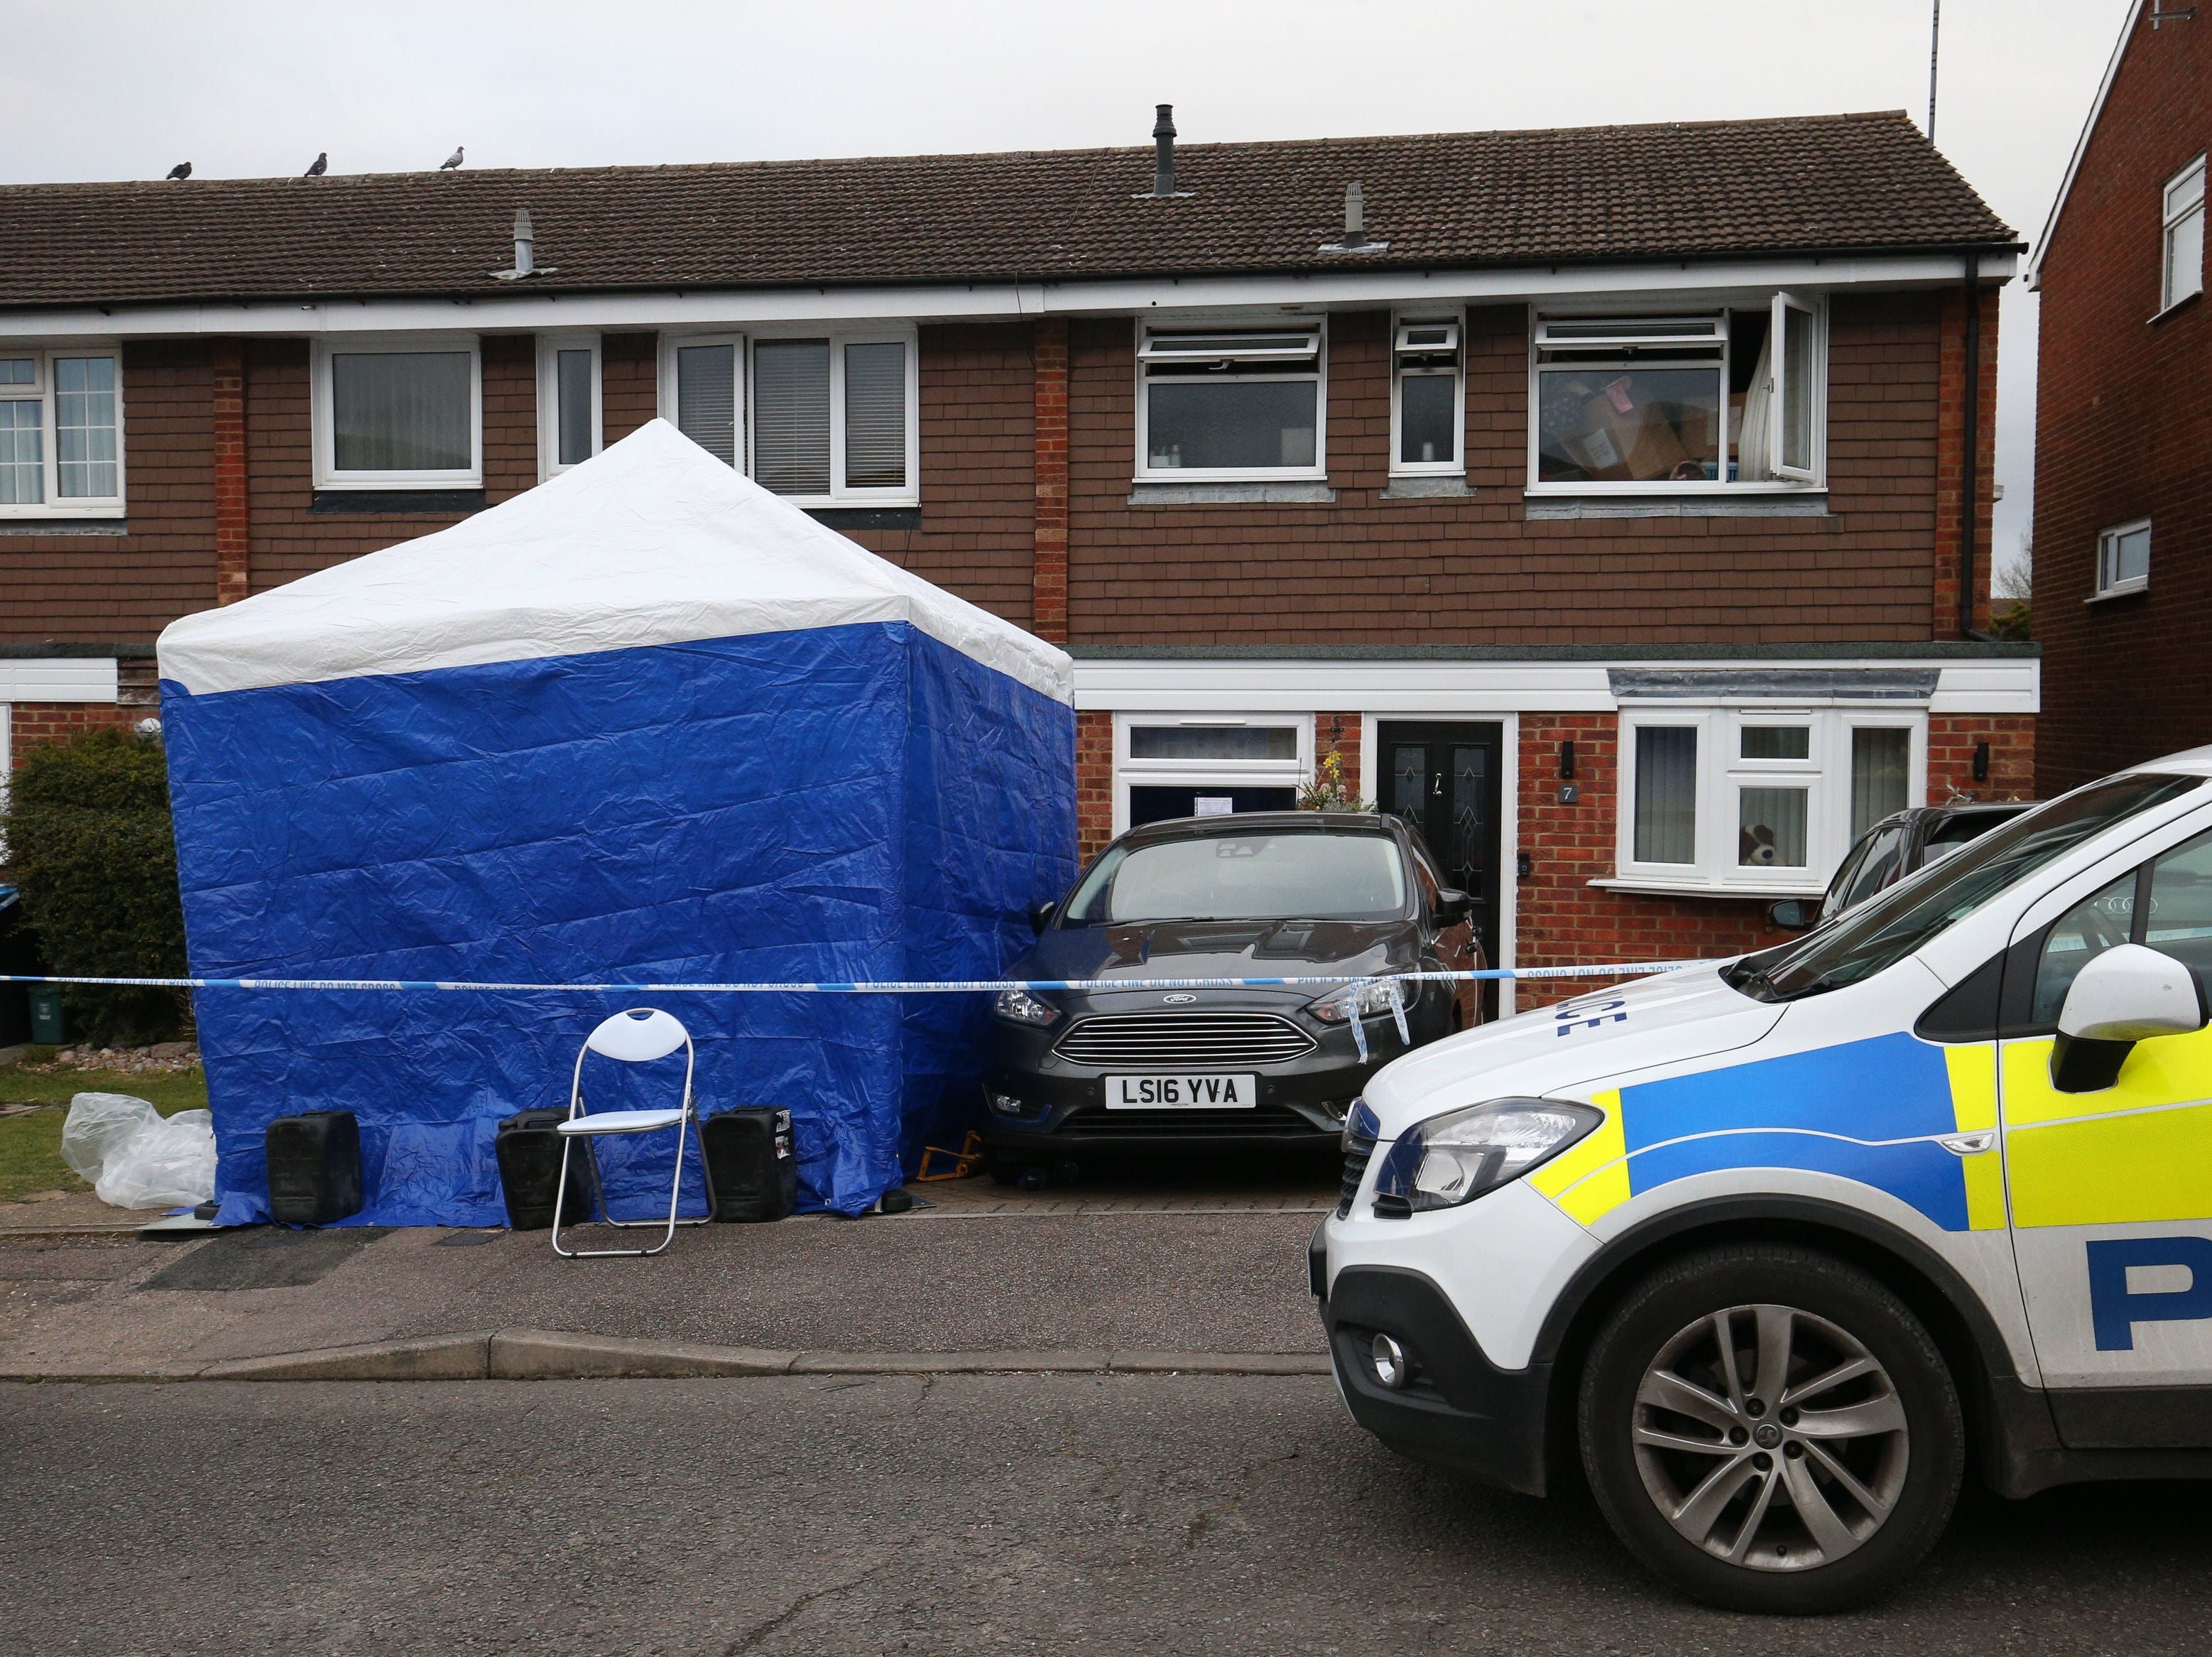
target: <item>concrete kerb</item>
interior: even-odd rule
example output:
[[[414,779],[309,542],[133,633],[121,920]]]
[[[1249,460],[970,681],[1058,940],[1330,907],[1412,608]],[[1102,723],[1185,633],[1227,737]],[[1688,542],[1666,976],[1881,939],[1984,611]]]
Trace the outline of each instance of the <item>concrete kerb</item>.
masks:
[[[617,1338],[517,1329],[374,1343],[202,1364],[155,1363],[44,1370],[0,1368],[0,1380],[18,1382],[383,1381],[513,1380],[658,1379],[789,1375],[935,1375],[975,1374],[1174,1374],[1279,1376],[1328,1374],[1328,1360],[1320,1354],[1186,1353],[1089,1349],[953,1353],[879,1353],[799,1352]]]

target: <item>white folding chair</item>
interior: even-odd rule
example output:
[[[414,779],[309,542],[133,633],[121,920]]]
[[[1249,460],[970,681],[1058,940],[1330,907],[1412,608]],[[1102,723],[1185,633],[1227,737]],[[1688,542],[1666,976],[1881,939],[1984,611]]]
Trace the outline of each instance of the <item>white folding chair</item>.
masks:
[[[706,1179],[708,1212],[704,1216],[678,1218],[685,1142],[690,1128],[697,1123],[692,1087],[695,1055],[688,1033],[677,1019],[659,1009],[637,1008],[618,1013],[600,1022],[580,1049],[573,1075],[570,1117],[557,1126],[563,1141],[561,1181],[556,1191],[552,1240],[556,1252],[570,1258],[655,1255],[670,1246],[678,1226],[706,1224],[715,1214],[713,1179]],[[562,1247],[560,1240],[570,1155],[580,1139],[586,1155],[592,1194],[605,1223],[621,1228],[659,1228],[659,1220],[616,1221],[608,1207],[592,1141],[596,1136],[654,1132],[672,1127],[678,1132],[665,1237],[651,1248],[579,1250]],[[581,1074],[586,1056],[593,1052],[623,1063],[645,1063],[666,1057],[680,1046],[685,1051],[686,1063],[681,1106],[673,1109],[611,1111],[592,1115],[586,1112],[581,1093]]]

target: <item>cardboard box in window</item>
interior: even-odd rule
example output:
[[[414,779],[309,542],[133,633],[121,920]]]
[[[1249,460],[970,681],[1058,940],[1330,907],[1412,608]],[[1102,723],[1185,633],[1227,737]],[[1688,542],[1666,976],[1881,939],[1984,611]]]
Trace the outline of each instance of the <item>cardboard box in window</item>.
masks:
[[[1657,405],[1635,399],[1632,378],[1625,375],[1605,386],[1584,405],[1585,429],[1562,445],[1594,479],[1602,481],[1665,480],[1693,455]]]

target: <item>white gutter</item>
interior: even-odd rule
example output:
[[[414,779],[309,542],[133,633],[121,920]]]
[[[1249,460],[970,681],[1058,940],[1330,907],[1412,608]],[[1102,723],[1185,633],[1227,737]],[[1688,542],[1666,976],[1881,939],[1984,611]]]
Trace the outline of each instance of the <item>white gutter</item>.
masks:
[[[1717,294],[1787,288],[1860,289],[1956,285],[1961,276],[1958,254],[1518,266],[1494,271],[1327,271],[1282,276],[871,287],[818,287],[625,294],[501,293],[477,298],[175,303],[0,312],[0,338],[234,336],[594,329],[613,332],[892,318],[911,321],[1013,320],[1054,315],[1130,315],[1152,310],[1293,306],[1373,309],[1397,304],[1504,302],[1636,294]],[[2016,274],[2016,254],[1983,254],[1982,281],[2002,283]]]

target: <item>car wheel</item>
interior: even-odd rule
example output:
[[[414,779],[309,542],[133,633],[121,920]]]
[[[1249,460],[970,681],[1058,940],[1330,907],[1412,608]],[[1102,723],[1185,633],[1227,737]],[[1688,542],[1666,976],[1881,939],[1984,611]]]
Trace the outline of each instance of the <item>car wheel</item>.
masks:
[[[1582,1456],[1593,1491],[1615,1533],[1647,1567],[1691,1596],[1717,1607],[1758,1613],[1808,1614],[1838,1610],[1888,1592],[1913,1569],[1941,1535],[1957,1500],[1966,1455],[1960,1402],[1948,1370],[1923,1327],[1899,1298],[1869,1275],[1835,1258],[1788,1245],[1741,1245],[1701,1252],[1663,1268],[1636,1287],[1597,1336],[1583,1373],[1577,1422]]]

